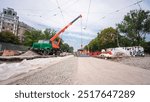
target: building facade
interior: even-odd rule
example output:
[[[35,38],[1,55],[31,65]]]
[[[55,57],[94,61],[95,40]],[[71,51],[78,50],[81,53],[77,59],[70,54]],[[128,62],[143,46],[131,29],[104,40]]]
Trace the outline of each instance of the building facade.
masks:
[[[30,31],[34,30],[34,28],[28,25],[23,22],[20,22],[19,20],[18,29],[17,27],[18,30],[17,35],[20,41],[24,41],[24,34],[26,31]]]
[[[3,9],[3,11],[4,12],[0,13],[0,32],[5,31],[7,31],[12,32],[16,37],[17,35],[21,43],[24,39],[24,35],[25,31],[30,31],[34,29],[34,28],[31,27],[23,22],[20,22],[19,20],[19,16],[18,18],[17,13],[17,12],[13,10],[15,9],[10,8],[6,8],[8,9]]]
[[[17,27],[18,29],[19,17],[17,16],[17,12],[13,11],[15,10],[11,8],[6,8],[8,9],[3,9],[3,11],[0,15],[0,32],[5,31],[7,31],[12,32],[16,37],[17,35],[17,29],[18,31]]]

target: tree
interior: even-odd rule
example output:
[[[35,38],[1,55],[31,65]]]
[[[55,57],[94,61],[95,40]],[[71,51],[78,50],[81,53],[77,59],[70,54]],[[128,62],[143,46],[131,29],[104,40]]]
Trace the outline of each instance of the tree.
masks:
[[[69,46],[67,43],[63,43],[65,44],[60,45],[61,50],[64,52],[68,52],[73,53],[73,49],[74,51],[73,47]]]
[[[89,50],[89,46],[87,45],[85,46],[84,47],[85,50]]]
[[[91,41],[88,46],[90,51],[97,51],[98,49],[98,38],[97,37]]]
[[[132,46],[134,44],[130,42],[133,42],[127,38],[127,37],[119,35],[118,40],[119,38],[119,46],[126,47]]]
[[[24,40],[23,44],[27,46],[32,46],[33,43],[38,41],[39,40],[44,38],[44,36],[42,36],[42,32],[39,30],[34,30],[32,31],[26,31],[24,35]]]
[[[71,45],[69,48],[69,52],[72,53],[73,53],[74,49]]]
[[[39,30],[29,31],[31,32],[27,31],[26,31],[24,35],[25,35],[24,41],[23,44],[27,46],[33,46],[31,45],[35,42],[38,42],[38,40],[50,40],[50,38],[54,36],[56,33],[57,32],[53,29],[47,29],[43,32]],[[60,49],[64,52],[68,52],[72,53],[73,51],[73,47],[70,46],[66,43],[63,44],[63,40],[59,37],[58,37],[54,40],[59,41],[57,40],[61,39],[60,42]]]
[[[91,51],[100,51],[102,49],[116,47],[117,45],[117,37],[120,36],[117,31],[117,30],[111,27],[110,27],[108,28],[107,28],[98,33],[98,36],[94,39],[91,41],[90,42],[86,47],[85,45],[85,49],[87,49]]]
[[[14,33],[9,32],[5,31],[7,32],[0,32],[0,42],[3,42],[15,44],[20,44],[19,39],[18,37],[13,34]]]
[[[144,49],[145,52],[150,54],[150,40],[149,42],[145,42],[144,47],[143,45]]]
[[[25,37],[24,36],[24,40],[23,44],[27,46],[33,46],[31,45],[35,42],[38,42],[38,40],[48,40],[56,34],[56,31],[53,29],[47,29],[43,32],[40,30],[26,31],[24,35]],[[55,39],[57,40],[55,41],[58,41],[59,37]],[[62,41],[59,43],[62,44]]]
[[[150,33],[150,26],[149,28],[150,22],[150,11],[138,10],[134,10],[130,11],[126,16],[125,14],[124,20],[121,22],[122,23],[117,25],[118,27],[119,32],[123,33],[127,39],[130,39],[128,40],[132,41],[132,45],[142,45],[143,41],[145,41],[145,38],[146,34]]]
[[[49,39],[55,35],[56,33],[57,32],[53,29],[45,29],[44,34],[44,39]]]
[[[119,34],[118,34],[117,30],[111,27],[110,27],[108,28],[107,28],[101,31],[98,35],[98,42],[100,49],[103,49],[112,47],[116,47],[117,45],[117,38]]]

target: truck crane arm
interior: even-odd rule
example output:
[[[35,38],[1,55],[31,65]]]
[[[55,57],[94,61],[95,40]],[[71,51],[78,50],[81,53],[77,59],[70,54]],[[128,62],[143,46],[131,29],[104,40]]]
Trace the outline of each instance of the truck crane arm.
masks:
[[[81,15],[80,15],[76,18],[62,29],[51,38],[50,40],[52,44],[52,47],[55,48],[59,48],[60,38],[59,40],[56,44],[55,41],[55,39],[62,33],[70,26],[77,20],[83,16]]]

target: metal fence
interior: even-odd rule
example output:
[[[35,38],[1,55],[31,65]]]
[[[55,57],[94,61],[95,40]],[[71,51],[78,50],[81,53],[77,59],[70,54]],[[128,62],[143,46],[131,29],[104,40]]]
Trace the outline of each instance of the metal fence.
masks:
[[[15,50],[24,51],[28,50],[29,47],[21,45],[17,45],[13,44],[0,42],[0,51],[5,50]]]

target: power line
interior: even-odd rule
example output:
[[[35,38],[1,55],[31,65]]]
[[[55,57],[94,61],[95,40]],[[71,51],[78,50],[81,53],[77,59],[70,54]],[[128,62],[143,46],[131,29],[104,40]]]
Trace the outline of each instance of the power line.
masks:
[[[83,27],[82,29],[82,16],[81,19],[81,50],[83,46],[82,35],[83,34],[82,31]]]
[[[72,2],[67,2],[67,6],[66,3],[65,5],[61,5],[61,8],[60,7],[58,0],[57,0],[57,4],[59,9],[60,9],[61,14],[63,17],[63,18],[65,22],[64,15],[65,10],[61,9],[64,8],[68,7],[67,8],[71,6],[72,7],[80,0],[73,0],[75,1],[72,0]],[[71,0],[67,0],[69,1]],[[70,17],[72,17],[71,15]],[[67,13],[68,12],[66,12],[66,13]]]
[[[144,1],[141,0],[139,1],[138,1],[130,5],[120,9],[116,10],[115,11],[108,14],[109,15],[117,12],[121,12],[120,11],[133,6],[136,5],[140,5],[138,4]],[[104,16],[99,20],[106,18],[106,16]]]
[[[142,1],[143,0],[140,1],[136,0],[138,5],[140,9],[142,9],[140,4]]]
[[[62,12],[62,10],[59,4],[58,0],[56,0],[58,8],[59,9],[61,14],[63,18],[64,21],[64,16]]]
[[[88,25],[87,21],[88,22],[89,13],[90,13],[91,0],[90,0],[88,10],[87,16],[85,29],[86,29]]]
[[[66,4],[61,6],[61,7],[65,8],[71,6],[71,7],[75,5],[79,0],[75,0],[75,1],[67,3],[67,6]],[[69,1],[70,1],[71,0],[69,0]]]
[[[58,7],[51,9],[46,8],[48,9],[37,9],[27,8],[23,9],[21,8],[17,8],[14,10],[25,11],[45,11],[52,12],[58,9],[59,9],[60,5],[59,7]],[[75,0],[75,1],[71,3],[69,2],[71,5],[80,0]],[[66,7],[66,4],[62,5],[61,4],[61,8],[64,7]],[[58,0],[56,1],[57,3],[57,5],[59,5]],[[0,0],[0,1],[4,1],[2,0]],[[69,1],[71,0],[67,0]],[[62,10],[61,9],[61,11],[62,11]]]

